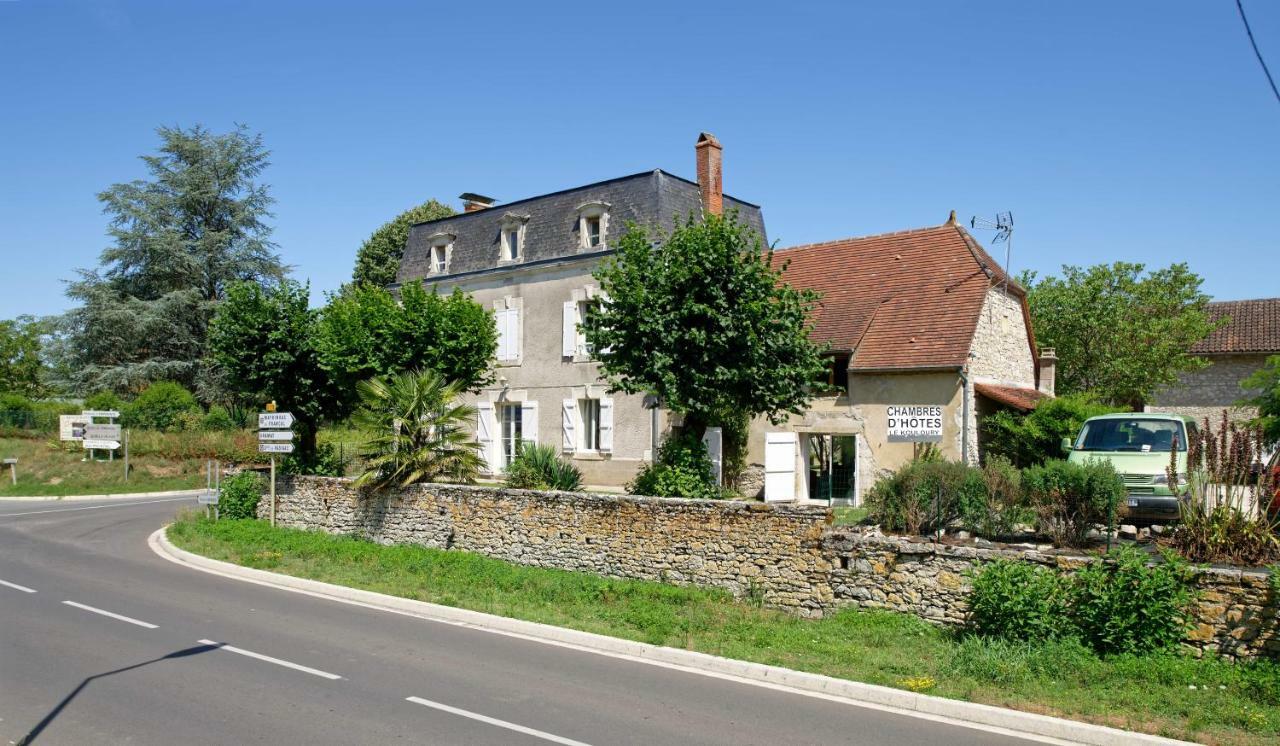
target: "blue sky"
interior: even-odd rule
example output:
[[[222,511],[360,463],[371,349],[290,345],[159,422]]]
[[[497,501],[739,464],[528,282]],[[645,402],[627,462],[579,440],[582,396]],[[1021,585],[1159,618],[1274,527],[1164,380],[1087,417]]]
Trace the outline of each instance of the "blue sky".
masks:
[[[694,177],[694,140],[701,129],[714,132],[725,146],[725,191],[763,206],[770,237],[785,245],[939,224],[955,208],[962,219],[1011,209],[1016,221],[1013,268],[1052,272],[1063,263],[1188,261],[1218,299],[1280,295],[1275,269],[1280,258],[1280,115],[1230,0],[1171,2],[920,2],[759,5],[744,3],[607,3],[159,2],[14,0],[0,6],[0,318],[65,310],[64,281],[97,261],[107,227],[95,195],[110,184],[143,176],[138,156],[156,147],[155,126],[200,123],[220,131],[239,121],[262,133],[274,156],[265,177],[277,199],[274,238],[298,278],[311,280],[316,300],[349,277],[356,248],[373,229],[405,208],[431,197],[455,203],[464,190],[512,200],[652,168]],[[1275,73],[1280,65],[1280,2],[1244,0],[1255,34]]]

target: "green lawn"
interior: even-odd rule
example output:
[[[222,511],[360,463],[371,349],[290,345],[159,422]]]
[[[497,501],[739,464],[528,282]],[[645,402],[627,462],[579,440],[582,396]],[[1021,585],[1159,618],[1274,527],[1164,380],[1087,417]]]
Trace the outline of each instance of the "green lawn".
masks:
[[[838,526],[843,525],[855,525],[861,523],[867,516],[869,512],[867,508],[863,507],[837,507],[832,509],[834,517],[833,524]]]
[[[105,454],[99,454],[99,460],[87,461],[88,454],[76,443],[61,443],[52,435],[40,439],[22,438],[0,438],[0,459],[17,457],[17,486],[12,483],[8,467],[0,471],[0,497],[20,495],[50,496],[55,497],[86,494],[110,494],[190,489],[205,485],[204,460],[175,460],[152,455],[131,457],[129,478],[125,479],[123,459],[118,454],[114,461],[105,461]]]
[[[521,619],[956,698],[1217,744],[1280,743],[1280,663],[1237,664],[1171,655],[1102,659],[1073,644],[1031,646],[957,636],[912,617],[890,613],[846,610],[821,620],[806,620],[733,599],[724,592],[521,566],[467,553],[408,546],[383,546],[351,538],[279,528],[257,521],[212,521],[190,516],[171,526],[169,536],[178,546],[200,554],[256,568]]]

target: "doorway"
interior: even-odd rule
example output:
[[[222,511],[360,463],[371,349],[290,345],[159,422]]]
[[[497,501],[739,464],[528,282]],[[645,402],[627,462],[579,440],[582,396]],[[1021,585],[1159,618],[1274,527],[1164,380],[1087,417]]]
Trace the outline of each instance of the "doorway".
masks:
[[[857,505],[856,481],[857,465],[857,435],[843,435],[810,433],[807,437],[808,499],[825,501],[831,505]]]

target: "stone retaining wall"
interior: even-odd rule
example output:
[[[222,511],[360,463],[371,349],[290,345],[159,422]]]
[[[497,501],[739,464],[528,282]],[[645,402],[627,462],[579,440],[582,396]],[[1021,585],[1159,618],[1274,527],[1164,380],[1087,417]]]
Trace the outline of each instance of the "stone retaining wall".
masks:
[[[382,543],[402,543],[473,552],[522,564],[589,572],[604,576],[641,579],[719,587],[740,595],[759,592],[765,603],[813,616],[831,606],[830,565],[820,546],[828,512],[823,507],[767,505],[747,502],[666,499],[578,493],[562,493],[437,484],[417,485],[401,492],[363,497],[346,479],[299,477],[284,484],[277,497],[277,522],[282,525],[356,535]],[[270,502],[264,498],[259,507],[259,516],[267,516]]]
[[[702,501],[575,493],[558,493],[453,485],[421,485],[386,495],[364,496],[343,479],[300,477],[284,482],[278,494],[277,520],[281,525],[355,535],[385,544],[402,543],[473,552],[517,563],[619,577],[718,587],[740,595],[759,593],[764,603],[814,617],[842,606],[895,610],[941,624],[958,625],[965,620],[972,571],[978,563],[1001,557],[1018,559],[1069,572],[1093,560],[1070,552],[985,548],[930,543],[855,529],[829,529],[826,508],[733,501]],[[1206,568],[1198,575],[1202,591],[1195,625],[1186,642],[1200,652],[1219,651],[1230,656],[1280,655],[1280,630],[1268,573]],[[258,512],[265,519],[270,507],[264,498]]]

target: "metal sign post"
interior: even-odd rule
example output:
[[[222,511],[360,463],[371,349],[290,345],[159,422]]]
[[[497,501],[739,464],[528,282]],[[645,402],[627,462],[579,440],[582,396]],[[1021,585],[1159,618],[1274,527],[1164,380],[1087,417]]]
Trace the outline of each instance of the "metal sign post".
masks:
[[[258,416],[259,438],[259,453],[271,453],[270,464],[270,526],[276,526],[276,454],[288,454],[294,451],[293,439],[294,433],[290,430],[296,418],[289,412],[262,412]]]

